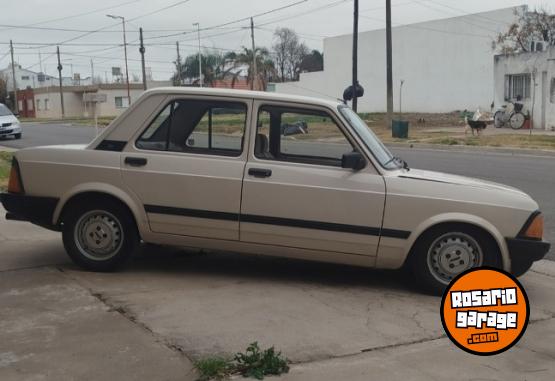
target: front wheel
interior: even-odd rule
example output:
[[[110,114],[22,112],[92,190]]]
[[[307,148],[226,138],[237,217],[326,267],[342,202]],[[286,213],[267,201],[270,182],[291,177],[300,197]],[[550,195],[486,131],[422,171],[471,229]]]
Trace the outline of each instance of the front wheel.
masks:
[[[103,200],[102,202],[94,203],[87,205],[72,207],[64,217],[62,234],[64,246],[71,259],[77,264],[87,270],[96,271],[114,271],[123,266],[137,248],[139,243],[139,238],[133,217],[128,210],[118,203],[110,200]]]
[[[522,128],[525,122],[525,116],[521,112],[517,112],[513,114],[512,114],[509,120],[509,123],[512,129],[518,129]]]
[[[485,266],[500,267],[499,252],[496,242],[481,230],[471,226],[450,224],[434,228],[423,234],[416,243],[411,254],[411,269],[418,282],[427,290],[435,294],[441,293],[456,276],[465,271],[476,267]]]

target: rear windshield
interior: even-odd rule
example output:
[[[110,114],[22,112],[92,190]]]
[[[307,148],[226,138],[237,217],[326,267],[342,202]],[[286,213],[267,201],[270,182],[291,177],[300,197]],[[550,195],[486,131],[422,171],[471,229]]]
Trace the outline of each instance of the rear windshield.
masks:
[[[12,115],[12,113],[9,109],[9,108],[2,104],[0,104],[0,116],[5,116]]]

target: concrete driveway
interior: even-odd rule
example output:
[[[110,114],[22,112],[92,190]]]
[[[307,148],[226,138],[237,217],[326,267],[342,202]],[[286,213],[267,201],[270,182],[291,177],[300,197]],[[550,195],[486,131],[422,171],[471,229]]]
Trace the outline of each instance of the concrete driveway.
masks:
[[[456,348],[444,335],[439,316],[440,298],[421,294],[398,272],[375,271],[351,267],[226,253],[201,253],[197,251],[145,248],[124,272],[104,274],[83,272],[66,259],[59,236],[26,223],[8,222],[0,219],[0,380],[105,380],[191,380],[195,378],[191,360],[211,354],[229,354],[244,349],[250,342],[259,341],[262,346],[276,345],[294,364],[283,380],[405,380],[459,379],[520,380],[553,380],[555,373],[555,262],[543,261],[521,279],[529,295],[532,309],[530,325],[521,342],[506,353],[492,357],[471,356]]]

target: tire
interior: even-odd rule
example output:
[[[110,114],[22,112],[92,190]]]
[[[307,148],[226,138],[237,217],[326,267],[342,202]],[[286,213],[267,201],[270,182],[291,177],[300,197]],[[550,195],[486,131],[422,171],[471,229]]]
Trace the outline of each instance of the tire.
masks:
[[[423,289],[434,294],[441,294],[456,275],[471,268],[483,266],[500,267],[501,263],[499,249],[495,241],[487,234],[474,226],[459,224],[444,224],[426,231],[416,242],[411,252],[410,267],[416,280]]]
[[[510,125],[512,129],[518,129],[522,128],[524,124],[526,119],[524,115],[520,112],[517,112],[512,114],[509,120],[509,125]]]
[[[503,119],[504,112],[500,110],[495,113],[493,118],[494,120],[494,125],[496,128],[500,128],[503,127],[504,124]]]
[[[107,199],[100,201],[95,201],[82,205],[72,206],[64,216],[62,235],[64,246],[70,258],[78,265],[86,270],[104,272],[119,270],[137,249],[139,244],[139,237],[134,219],[130,212],[124,206],[113,200]]]
[[[22,138],[22,133],[17,133],[19,134],[14,134],[14,138],[18,140]]]

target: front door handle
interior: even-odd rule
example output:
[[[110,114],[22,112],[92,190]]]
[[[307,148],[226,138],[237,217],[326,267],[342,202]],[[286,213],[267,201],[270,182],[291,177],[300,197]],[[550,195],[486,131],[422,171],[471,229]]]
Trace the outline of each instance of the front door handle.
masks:
[[[270,177],[272,175],[272,171],[269,169],[255,168],[251,168],[248,170],[248,174],[252,176],[262,178],[266,177]]]
[[[134,157],[126,157],[125,160],[125,164],[127,164],[131,166],[136,166],[136,167],[140,166],[144,166],[147,164],[147,160],[146,158]]]

